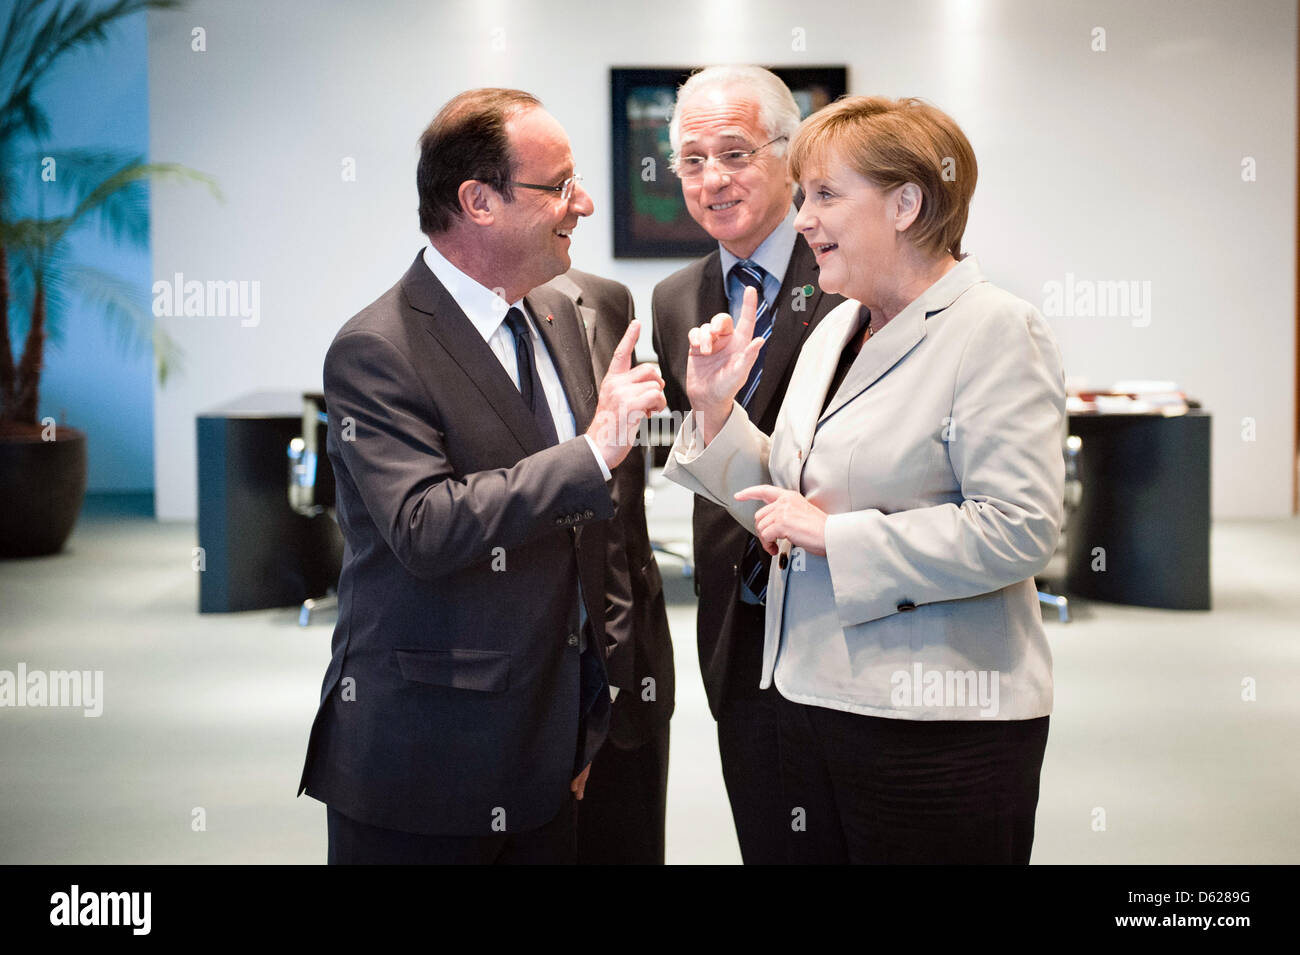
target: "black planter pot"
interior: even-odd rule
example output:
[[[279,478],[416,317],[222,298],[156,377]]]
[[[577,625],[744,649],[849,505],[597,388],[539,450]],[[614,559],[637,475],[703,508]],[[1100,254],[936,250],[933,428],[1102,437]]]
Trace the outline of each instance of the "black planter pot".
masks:
[[[56,440],[44,441],[39,435],[28,437],[0,436],[0,557],[21,557],[53,554],[61,550],[77,520],[87,484],[87,442],[85,433],[73,428],[58,426]]]

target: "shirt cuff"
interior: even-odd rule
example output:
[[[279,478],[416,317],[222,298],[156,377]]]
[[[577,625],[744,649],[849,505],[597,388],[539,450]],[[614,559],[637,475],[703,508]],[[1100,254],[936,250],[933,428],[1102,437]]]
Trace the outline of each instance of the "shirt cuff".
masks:
[[[589,435],[583,434],[602,472],[605,481],[610,481],[612,474],[597,446],[594,440]]]

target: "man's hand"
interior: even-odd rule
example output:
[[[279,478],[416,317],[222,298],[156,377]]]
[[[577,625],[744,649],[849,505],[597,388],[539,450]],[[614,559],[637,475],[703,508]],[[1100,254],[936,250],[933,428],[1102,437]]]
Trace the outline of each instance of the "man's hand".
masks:
[[[751,287],[745,290],[739,324],[734,326],[730,314],[718,313],[710,321],[688,331],[689,349],[685,386],[704,442],[709,443],[725,423],[731,411],[733,399],[747,379],[755,360],[766,342],[763,338],[754,339],[757,309],[757,291]]]
[[[826,555],[825,530],[827,515],[796,491],[767,485],[747,487],[733,496],[737,501],[760,500],[767,502],[755,515],[756,535],[768,554],[775,555],[779,552],[778,540],[784,538],[794,547],[801,547],[808,553],[820,556]]]
[[[632,367],[631,360],[639,333],[639,321],[632,320],[622,340],[614,352],[601,385],[597,408],[586,434],[594,441],[607,466],[612,470],[623,461],[636,439],[640,421],[667,406],[663,391],[664,383],[653,365],[647,363]]]
[[[579,775],[571,783],[571,792],[574,793],[577,800],[582,800],[584,795],[585,787],[592,763],[588,763]]]

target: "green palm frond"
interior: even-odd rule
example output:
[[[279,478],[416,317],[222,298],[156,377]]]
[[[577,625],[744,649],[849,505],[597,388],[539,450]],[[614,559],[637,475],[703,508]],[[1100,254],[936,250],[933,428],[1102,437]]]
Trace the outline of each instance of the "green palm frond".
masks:
[[[37,137],[48,134],[48,119],[33,97],[35,78],[28,78],[24,82],[24,73],[33,48],[33,34],[38,32],[37,3],[26,0],[21,0],[11,7],[0,44],[0,143],[6,142],[15,130],[22,129]]]
[[[155,361],[155,367],[160,385],[165,385],[170,374],[183,372],[185,355],[182,349],[160,324],[155,321],[152,327],[153,348]]]
[[[221,201],[222,196],[214,177],[176,163],[143,163],[135,162],[115,172],[90,191],[77,205],[70,216],[74,224],[88,217],[99,222],[105,235],[118,240],[125,239],[141,245],[148,237],[148,203],[145,189],[146,181],[186,181],[206,185],[213,197]]]
[[[0,173],[9,183],[10,199],[25,209],[37,208],[37,214],[43,217],[68,214],[109,176],[130,165],[143,163],[144,159],[134,152],[105,148],[77,148],[59,149],[33,147],[7,156],[0,156]],[[53,164],[47,174],[47,160],[52,160]],[[46,179],[50,172],[54,179]]]
[[[0,45],[0,143],[22,130],[42,136],[47,132],[48,122],[34,98],[36,87],[52,62],[78,47],[106,40],[108,25],[121,18],[148,9],[175,9],[181,4],[176,0],[119,0],[105,5],[84,1],[69,4],[47,0],[17,0],[11,10]]]
[[[133,157],[124,165],[114,165],[113,161],[122,162],[118,153],[85,151],[88,160],[83,167],[63,153],[63,163],[56,154],[56,181],[57,191],[54,200],[65,212],[60,215],[7,221],[0,214],[0,243],[20,249],[33,249],[58,243],[66,233],[84,224],[98,223],[104,237],[142,247],[148,240],[149,214],[147,186],[150,179],[186,181],[205,185],[217,200],[223,199],[214,177],[175,163],[144,163]],[[31,168],[26,160],[19,160],[21,168]]]
[[[180,0],[9,0],[7,14],[0,14],[0,204],[0,244],[8,251],[11,296],[9,314],[0,316],[11,331],[11,343],[22,341],[30,325],[37,287],[44,293],[46,333],[54,345],[64,337],[72,308],[97,313],[109,323],[119,348],[139,351],[152,345],[160,382],[180,367],[182,355],[178,345],[153,318],[145,294],[120,277],[70,260],[68,234],[81,226],[96,225],[110,240],[143,246],[148,240],[148,187],[151,180],[201,183],[220,201],[221,195],[214,178],[175,163],[146,163],[140,156],[107,149],[46,150],[35,155],[17,156],[19,148],[31,153],[30,140],[41,141],[49,134],[49,118],[36,99],[36,91],[54,62],[70,51],[108,40],[108,27],[115,21],[142,11],[180,8]],[[55,158],[55,179],[43,180],[41,161],[47,154]],[[22,216],[10,215],[11,207],[23,209]]]
[[[57,246],[68,231],[72,223],[68,216],[52,219],[41,219],[29,218],[12,221],[0,221],[0,243],[12,254],[39,259],[41,254]]]
[[[122,353],[146,351],[151,344],[153,319],[152,312],[143,300],[138,286],[118,276],[88,265],[72,265],[63,270],[62,277],[76,294],[82,305],[94,310],[105,318],[115,337],[117,346]]]
[[[25,335],[37,280],[45,287],[47,334],[54,345],[62,342],[64,319],[73,298],[96,310],[117,330],[121,346],[136,349],[152,343],[159,382],[164,385],[168,376],[182,367],[183,352],[140,300],[138,292],[120,278],[86,265],[67,265],[64,240],[72,229],[97,220],[108,237],[143,245],[148,236],[147,180],[156,178],[203,183],[218,200],[222,196],[213,177],[174,163],[141,163],[133,161],[93,184],[93,171],[81,170],[65,184],[77,202],[69,215],[43,219],[0,220],[0,242],[11,252],[12,288],[10,324],[12,340],[19,341]],[[100,153],[87,166],[110,166],[108,153]]]
[[[138,285],[93,266],[68,264],[66,248],[56,247],[45,261],[43,278],[46,300],[46,331],[50,345],[61,346],[68,332],[67,319],[79,311],[92,311],[107,321],[119,352],[124,355],[153,353],[160,383],[165,384],[168,375],[183,367],[183,353],[179,345],[154,319],[147,296],[143,295]],[[15,340],[21,340],[29,325],[37,273],[24,255],[11,262],[11,333]]]
[[[73,294],[63,272],[68,258],[64,247],[56,244],[41,250],[39,256],[30,249],[10,250],[10,331],[12,341],[22,341],[29,328],[36,285],[39,276],[45,290],[45,329],[49,342],[60,346],[64,340],[64,321]]]

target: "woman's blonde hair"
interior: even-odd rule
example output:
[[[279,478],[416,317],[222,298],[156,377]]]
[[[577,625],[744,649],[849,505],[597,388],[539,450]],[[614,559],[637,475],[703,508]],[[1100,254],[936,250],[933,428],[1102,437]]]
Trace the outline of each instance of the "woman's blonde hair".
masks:
[[[921,189],[922,201],[919,216],[904,233],[915,246],[932,254],[948,253],[958,258],[977,177],[976,159],[969,141],[953,119],[937,108],[916,98],[892,99],[881,97],[856,96],[842,98],[804,120],[790,145],[788,157],[792,178],[801,180],[804,172],[832,161],[842,161],[878,187],[888,190],[912,181]]]

